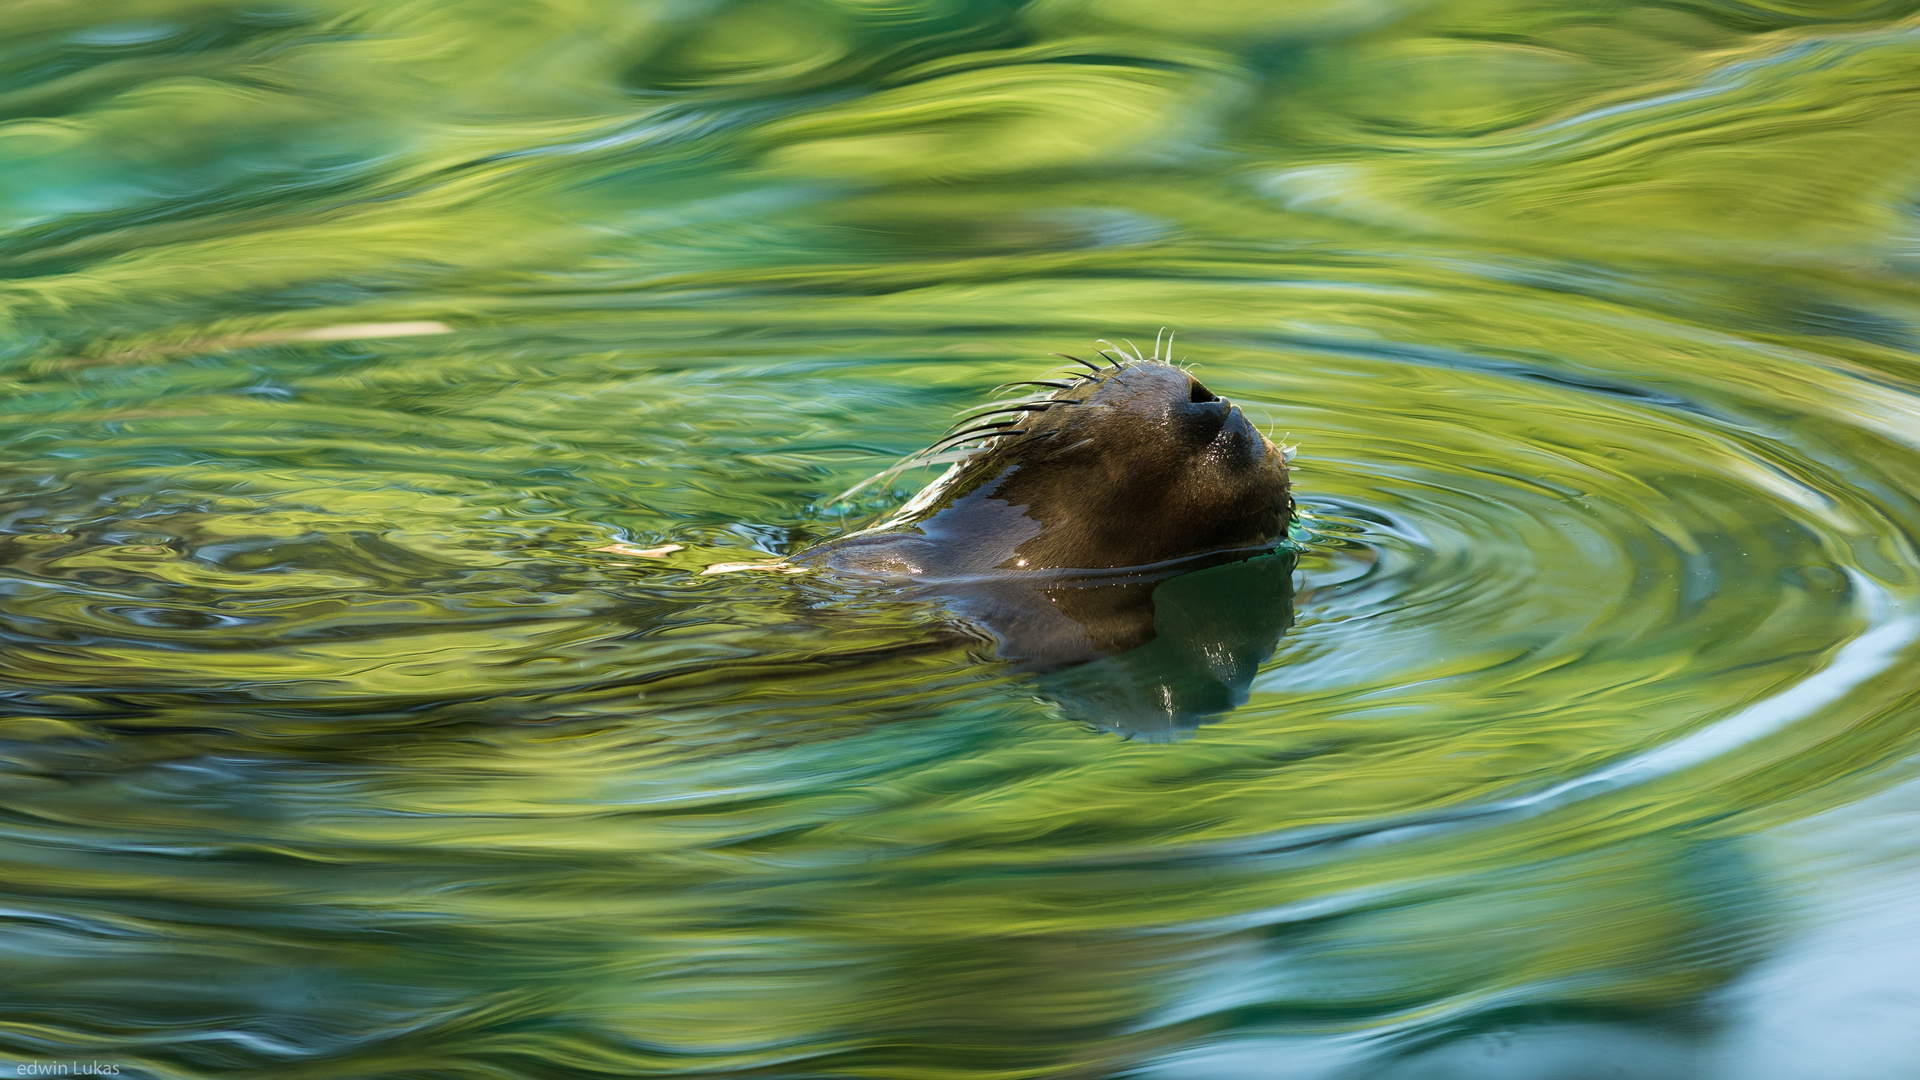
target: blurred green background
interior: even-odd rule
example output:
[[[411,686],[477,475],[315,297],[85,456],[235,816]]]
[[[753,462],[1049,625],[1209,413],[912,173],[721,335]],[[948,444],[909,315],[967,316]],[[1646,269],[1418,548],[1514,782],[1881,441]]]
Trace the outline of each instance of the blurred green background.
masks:
[[[1830,0],[1541,3],[1494,0],[951,0],[446,0],[386,3],[15,0],[0,11],[0,940],[0,1047],[10,1065],[102,1062],[137,1077],[1507,1078],[1894,1078],[1920,1053],[1903,1020],[1920,930],[1893,900],[1915,887],[1911,774],[1920,629],[1920,3]],[[697,574],[708,561],[779,556],[897,502],[924,476],[837,508],[826,498],[936,436],[960,408],[1098,337],[1150,338],[1166,326],[1208,384],[1292,443],[1307,531],[1290,630],[1241,709],[1167,742],[1062,715],[1026,678],[965,649],[928,647],[939,615],[830,581]],[[598,549],[682,543],[662,561]]]

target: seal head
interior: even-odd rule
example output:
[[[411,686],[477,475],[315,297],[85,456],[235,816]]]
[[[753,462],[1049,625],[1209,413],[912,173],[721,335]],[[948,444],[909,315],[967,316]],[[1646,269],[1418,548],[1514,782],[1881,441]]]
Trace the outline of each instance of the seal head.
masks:
[[[1054,570],[1108,570],[1149,567],[1211,553],[1265,549],[1284,537],[1292,514],[1286,455],[1254,427],[1237,406],[1213,393],[1187,371],[1158,359],[1136,359],[1091,369],[1068,381],[1037,382],[1052,393],[997,403],[963,422],[967,427],[929,449],[932,454],[972,441],[982,444],[895,514],[872,528],[817,546],[796,561],[848,572],[930,579]]]
[[[1029,383],[1044,393],[995,403],[956,425],[956,431],[905,463],[950,460],[953,467],[889,518],[866,530],[824,542],[788,561],[795,569],[815,569],[898,583],[896,596],[937,601],[962,629],[995,642],[998,656],[1040,676],[1040,692],[1078,718],[1130,735],[1164,739],[1245,700],[1254,675],[1291,621],[1291,549],[1280,550],[1292,517],[1286,454],[1259,433],[1235,405],[1215,394],[1185,370],[1159,359],[1106,357],[1108,367],[1068,356],[1087,369],[1069,378]]]

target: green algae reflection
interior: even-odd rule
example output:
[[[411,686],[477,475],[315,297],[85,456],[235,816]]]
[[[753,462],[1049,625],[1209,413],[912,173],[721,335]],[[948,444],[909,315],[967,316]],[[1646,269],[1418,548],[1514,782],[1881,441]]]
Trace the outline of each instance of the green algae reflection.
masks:
[[[1897,796],[1915,747],[1920,511],[1920,3],[1689,0],[1637,5],[1451,0],[453,2],[20,1],[0,11],[0,652],[0,1040],[9,1064],[100,1062],[137,1077],[1152,1077],[1671,1076],[1790,1080],[1750,1017],[1800,1013],[1833,1045],[1823,1076],[1871,1078],[1889,1050],[1765,976],[1797,949],[1822,815]],[[1304,535],[1288,632],[1237,710],[1160,742],[1065,718],[1031,680],[942,635],[940,612],[820,579],[698,573],[709,562],[777,557],[897,503],[923,476],[836,506],[828,498],[942,432],[954,411],[1096,339],[1165,328],[1213,387],[1294,444]]]

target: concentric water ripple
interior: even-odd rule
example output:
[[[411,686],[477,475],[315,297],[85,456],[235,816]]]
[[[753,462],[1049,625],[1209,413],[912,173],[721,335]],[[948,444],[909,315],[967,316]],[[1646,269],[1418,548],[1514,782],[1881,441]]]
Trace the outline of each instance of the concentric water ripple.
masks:
[[[1920,506],[1914,3],[1777,1],[1524,7],[1472,2],[890,4],[806,3],[229,6],[115,2],[0,10],[0,148],[31,167],[0,173],[0,1048],[19,1066],[109,1064],[122,1076],[1148,1078],[1652,1077],[1799,1080],[1766,1053],[1785,1016],[1826,1034],[1832,1078],[1883,1080],[1896,1035],[1831,1017],[1905,1008],[1898,978],[1864,1006],[1820,999],[1860,881],[1904,879],[1902,857],[1819,852],[1858,807],[1896,805],[1916,748]],[[1234,627],[1287,627],[1241,706],[1184,731],[1147,733],[1063,707],[1057,685],[997,663],[930,606],[821,576],[699,573],[709,563],[783,556],[899,503],[922,476],[839,507],[830,496],[944,431],[954,412],[1102,337],[1150,338],[1166,326],[1207,383],[1298,450],[1301,551],[1289,602],[1231,594]]]
[[[812,1037],[811,980],[776,973],[848,967],[833,1014],[887,1030],[926,1024],[883,970],[943,970],[1050,998],[1090,980],[1139,992],[1101,998],[1104,1016],[1151,1016],[1149,1047],[1246,1010],[1326,1010],[1409,1036],[1547,994],[1526,972],[1546,963],[1597,1008],[1672,1008],[1732,971],[1652,958],[1741,954],[1744,929],[1706,916],[1760,887],[1732,847],[1670,832],[1720,815],[1745,776],[1770,770],[1812,789],[1880,741],[1870,696],[1912,651],[1914,579],[1890,563],[1911,506],[1868,497],[1873,456],[1836,477],[1831,449],[1879,434],[1757,409],[1741,387],[1588,371],[1397,347],[1188,335],[1206,379],[1301,446],[1297,484],[1312,541],[1300,564],[1294,624],[1244,707],[1173,747],[1140,746],[1060,717],[963,648],[886,655],[885,645],[931,640],[936,614],[863,599],[828,582],[696,577],[713,552],[781,551],[837,527],[808,509],[879,453],[913,446],[974,392],[1034,367],[1026,332],[923,340],[910,358],[873,357],[855,340],[649,371],[644,354],[577,370],[570,424],[617,426],[644,381],[654,432],[727,401],[721,451],[638,473],[585,438],[499,427],[463,446],[469,416],[404,420],[412,365],[444,362],[444,351],[360,357],[355,418],[315,428],[299,416],[334,403],[304,352],[227,363],[276,368],[288,395],[170,400],[174,412],[204,411],[191,468],[114,470],[151,438],[124,402],[78,400],[64,417],[101,433],[85,469],[51,477],[13,512],[9,616],[18,729],[10,832],[27,881],[95,880],[82,922],[39,908],[42,931],[122,972],[176,963],[184,947],[219,978],[174,1020],[141,1013],[150,1040],[113,1040],[158,1062],[379,1062],[400,1045],[483,1059],[502,1051],[462,986],[491,980],[470,965],[518,964],[510,1014],[570,1019],[561,1046],[648,1071],[722,1073],[781,1060]],[[1441,984],[1396,939],[1392,911],[1445,920],[1454,943],[1591,926],[1595,945],[1555,959],[1507,947]],[[266,928],[322,963],[334,1005],[283,1011],[253,940]],[[572,972],[591,962],[648,993],[616,1010],[654,1026],[640,1039],[601,1026]],[[497,389],[461,399],[503,413],[511,396],[565,394],[494,351]],[[66,1003],[127,991],[75,980],[65,960],[33,992]],[[1318,981],[1348,970],[1359,947],[1388,965],[1362,997]],[[777,944],[716,931],[769,906],[787,911]],[[612,540],[693,545],[658,565],[595,550]],[[1126,944],[1092,966],[1052,955],[1090,934]],[[437,446],[430,460],[370,437],[409,424]],[[386,972],[366,934],[402,937],[409,974]],[[545,470],[504,498],[505,476],[543,452]],[[724,496],[740,518],[670,511]],[[879,902],[891,931],[849,936]],[[1461,888],[1504,915],[1454,913]],[[91,1038],[60,1020],[49,1046]],[[809,422],[769,385],[812,402]],[[1646,921],[1646,904],[1697,913]],[[937,371],[952,389],[906,391]],[[1023,1036],[1058,1046],[1051,1020]]]

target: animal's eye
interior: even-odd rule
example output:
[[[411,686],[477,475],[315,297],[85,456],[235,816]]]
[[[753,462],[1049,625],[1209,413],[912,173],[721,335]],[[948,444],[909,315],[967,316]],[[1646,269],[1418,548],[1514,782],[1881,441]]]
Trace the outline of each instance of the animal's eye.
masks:
[[[1197,381],[1190,381],[1189,401],[1193,403],[1202,403],[1215,401],[1219,398]]]

